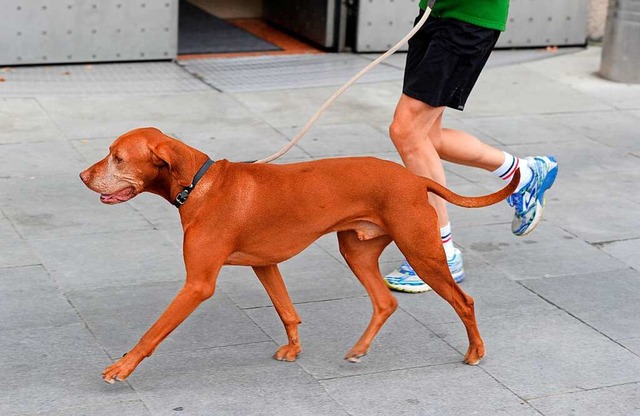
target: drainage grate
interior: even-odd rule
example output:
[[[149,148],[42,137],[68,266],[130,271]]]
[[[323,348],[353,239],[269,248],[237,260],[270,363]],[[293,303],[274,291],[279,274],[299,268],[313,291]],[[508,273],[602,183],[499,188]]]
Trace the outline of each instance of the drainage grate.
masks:
[[[187,60],[179,62],[185,69],[221,91],[234,92],[256,91],[341,85],[363,68],[370,62],[368,59],[349,54],[309,54],[305,55],[268,56],[233,58],[220,58]],[[402,79],[403,73],[401,69],[383,63],[362,78],[359,82],[376,82],[397,80]]]
[[[63,65],[32,67],[21,67],[0,69],[0,77],[4,78],[6,82],[0,82],[0,96],[74,95],[146,94],[186,93],[212,90],[208,86],[196,79],[176,64],[169,62],[155,62],[151,63],[104,64],[86,65]]]

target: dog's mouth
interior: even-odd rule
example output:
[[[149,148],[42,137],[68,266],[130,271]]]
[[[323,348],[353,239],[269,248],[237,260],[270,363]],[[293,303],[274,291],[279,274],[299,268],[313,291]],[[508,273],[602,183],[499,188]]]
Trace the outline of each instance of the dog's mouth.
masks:
[[[101,202],[108,204],[115,204],[124,202],[129,200],[133,198],[136,194],[134,187],[128,187],[121,190],[111,194],[101,194],[100,197]]]

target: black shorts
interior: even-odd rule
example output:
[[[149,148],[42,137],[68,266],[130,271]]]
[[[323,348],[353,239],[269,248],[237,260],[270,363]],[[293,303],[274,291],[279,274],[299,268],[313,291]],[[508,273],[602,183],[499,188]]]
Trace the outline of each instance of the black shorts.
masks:
[[[500,35],[500,31],[481,27],[454,19],[441,19],[430,16],[424,25],[409,42],[404,78],[403,93],[434,107],[446,106],[463,111],[467,99],[477,79]],[[418,22],[425,11],[421,10],[414,24]]]

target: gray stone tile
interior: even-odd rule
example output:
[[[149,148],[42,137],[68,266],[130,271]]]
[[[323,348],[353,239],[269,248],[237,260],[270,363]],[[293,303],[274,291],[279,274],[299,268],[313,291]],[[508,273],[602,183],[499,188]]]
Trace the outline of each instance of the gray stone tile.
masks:
[[[456,235],[456,243],[473,253],[479,256],[512,279],[516,280],[602,271],[617,270],[626,267],[623,263],[617,260],[552,224],[543,222],[538,227],[533,234],[525,237],[517,237],[512,234],[509,225],[500,224],[458,228]]]
[[[27,239],[45,237],[64,236],[100,232],[118,232],[124,230],[138,230],[152,227],[128,204],[109,206],[99,202],[99,195],[85,188],[76,174],[66,175],[37,176],[27,179],[0,179],[0,187],[4,196],[0,200],[0,208],[22,236]]]
[[[95,290],[72,291],[66,294],[93,334],[107,352],[113,357],[118,357],[133,348],[140,338],[158,318],[183,286],[183,282],[169,282],[153,284],[147,283],[142,285],[104,288]],[[216,293],[214,297],[205,302],[165,340],[160,345],[153,356],[181,351],[187,351],[222,346],[264,341],[269,339],[259,328],[222,293]]]
[[[636,415],[640,414],[640,383],[633,383],[625,385],[615,386],[581,392],[572,393],[535,399],[530,401],[531,405],[545,415],[552,416],[606,415],[617,416],[623,416]]]
[[[631,351],[636,354],[640,356],[640,338],[631,338],[629,339],[619,340],[618,342]]]
[[[298,146],[314,158],[324,157],[369,155],[372,153],[396,153],[395,149],[387,134],[382,133],[367,124],[357,123],[348,123],[350,124],[328,125],[322,125],[310,130],[303,139],[299,142]],[[299,129],[295,128],[283,129],[284,134],[291,139],[297,134]]]
[[[13,232],[14,233],[0,234],[0,269],[7,267],[27,266],[40,264],[40,261],[34,253],[27,241],[24,240],[17,235],[17,233]]]
[[[545,216],[579,238],[593,244],[611,241],[640,238],[640,219],[636,214],[640,209],[640,203],[632,202],[628,196],[613,195],[607,198],[604,205],[602,195],[595,193],[584,193],[582,197],[554,202],[545,209]],[[584,213],[586,208],[589,215],[580,215],[577,213]]]
[[[269,124],[277,128],[302,127],[334,92],[336,88],[320,87],[302,89],[239,93],[231,94],[254,114]],[[401,94],[401,82],[396,82],[376,83],[375,88],[356,84],[346,93],[342,96],[324,113],[315,126],[350,123],[362,123],[374,125],[380,124],[388,127],[391,122],[394,109]]]
[[[279,267],[291,298],[294,303],[300,303],[365,296],[366,292],[357,279],[349,269],[317,246],[312,245],[300,254],[287,262],[281,263]],[[253,308],[273,305],[265,290],[250,267],[223,267],[218,282],[218,287],[234,301],[240,308]]]
[[[179,132],[175,134],[176,137],[206,153],[214,160],[225,159],[235,162],[250,161],[264,158],[278,151],[290,142],[286,136],[265,123],[249,126],[240,124],[231,128],[222,128],[204,132],[183,133]],[[280,159],[278,163],[308,159],[309,155],[296,146]]]
[[[47,142],[36,142],[9,144],[2,145],[2,151],[0,151],[0,166],[3,166],[3,176],[14,178],[21,178],[48,175],[68,174],[73,176],[77,176],[83,168],[84,164],[78,152],[67,141],[49,141]]]
[[[619,241],[603,244],[600,247],[603,251],[625,263],[627,265],[639,271],[640,271],[640,259],[637,254],[640,253],[640,239],[631,239],[629,240]]]
[[[96,405],[85,404],[73,407],[39,413],[37,415],[50,416],[111,416],[115,414],[122,416],[142,416],[151,415],[151,414],[143,402],[139,400],[129,400],[120,402]]]
[[[479,368],[460,364],[449,364],[374,374],[340,378],[320,381],[328,393],[352,415],[468,415],[537,415],[536,411]]]
[[[157,230],[146,230],[73,236],[32,240],[31,243],[49,272],[65,291],[87,289],[89,290],[111,286],[125,286],[153,282],[182,281],[185,277],[184,265],[181,252]]]
[[[640,337],[640,305],[637,301],[637,294],[640,290],[640,272],[630,269],[621,270],[525,281],[521,283],[539,295],[601,332],[614,339],[622,339],[636,337]]]
[[[508,145],[528,143],[537,144],[549,142],[567,141],[568,142],[578,142],[584,138],[582,134],[562,124],[552,117],[547,115],[530,115],[520,116],[519,115],[504,117],[485,117],[481,118],[465,119],[465,122],[476,129],[488,135],[499,143]],[[545,148],[541,144],[539,148]]]
[[[69,97],[41,98],[40,101],[47,112],[68,138],[73,139],[108,137],[114,138],[134,128],[149,126],[154,126],[165,132],[179,131],[183,132],[198,131],[214,131],[222,126],[232,127],[239,124],[251,125],[260,122],[257,118],[228,95],[212,92],[207,93],[158,96],[140,96],[135,99],[122,95],[110,97]]]
[[[43,110],[35,99],[21,99],[17,98],[9,99],[0,99],[0,144],[16,143],[35,142],[63,139],[62,133]]]
[[[479,326],[488,351],[480,366],[521,398],[528,399],[549,395],[567,393],[625,383],[640,381],[640,358],[562,311],[539,311],[530,314],[485,320]],[[443,324],[430,327],[457,349],[464,350],[468,343],[461,324]]]
[[[5,331],[0,338],[0,370],[5,374],[11,374],[11,378],[6,378],[0,385],[3,392],[0,396],[0,414],[30,414],[44,412],[60,412],[64,409],[85,406],[90,403],[94,406],[106,406],[113,403],[137,400],[135,392],[126,384],[111,386],[103,382],[99,375],[109,361],[104,352],[91,336],[90,332],[81,323],[67,326]]]
[[[40,266],[27,267],[7,268],[0,269],[0,291],[3,295],[0,304],[0,331],[4,331],[51,326],[61,326],[80,322],[79,317],[44,269]]]
[[[472,117],[492,115],[501,116],[535,114],[544,114],[563,113],[570,109],[574,111],[590,111],[611,110],[612,106],[603,103],[599,100],[576,90],[567,85],[549,78],[530,69],[525,65],[494,68],[490,71],[485,71],[480,77],[465,107],[465,113]]]
[[[511,316],[533,314],[557,309],[517,283],[512,281],[501,272],[489,264],[485,263],[481,257],[463,251],[465,272],[465,280],[459,285],[466,293],[474,298],[476,317],[480,325],[486,320],[501,317],[507,319]],[[448,303],[434,292],[429,292],[421,295],[407,294],[397,294],[401,308],[427,327],[444,323],[461,322],[454,310]]]
[[[368,354],[359,364],[345,361],[344,356],[356,342],[368,324],[372,312],[370,300],[366,298],[355,298],[334,301],[318,302],[297,305],[297,309],[303,323],[299,326],[300,338],[303,351],[296,362],[317,379],[322,379],[410,368],[418,366],[432,365],[462,361],[462,356],[447,345],[403,311],[399,310],[391,316],[374,341]],[[283,344],[286,339],[284,329],[273,307],[247,310],[250,317],[255,321],[274,339]]]
[[[319,384],[294,363],[280,362],[271,358],[276,346],[272,342],[259,343],[159,356],[144,361],[128,380],[153,414],[165,415],[176,414],[175,408],[182,408],[183,414],[268,415],[284,414],[305,415],[347,415],[339,405],[335,403]]]
[[[637,132],[640,128],[640,118],[636,117],[631,114],[619,111],[608,111],[606,112],[591,112],[564,114],[554,115],[550,118],[566,126],[595,141],[612,148],[619,152],[625,151],[630,152],[636,152],[640,151],[640,144],[637,139]],[[640,92],[637,97],[640,101]]]

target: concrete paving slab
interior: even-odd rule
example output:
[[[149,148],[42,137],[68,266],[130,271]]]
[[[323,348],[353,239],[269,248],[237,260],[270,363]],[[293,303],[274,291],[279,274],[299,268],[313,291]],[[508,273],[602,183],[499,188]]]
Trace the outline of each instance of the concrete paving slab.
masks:
[[[3,300],[0,304],[0,331],[5,331],[52,326],[63,326],[80,322],[78,315],[44,269],[40,266],[33,266],[29,267],[0,268],[0,290],[3,294]]]
[[[502,317],[506,319],[514,315],[525,315],[554,310],[557,308],[543,300],[535,294],[510,279],[494,267],[486,263],[484,259],[468,252],[463,252],[466,279],[459,285],[466,293],[474,298],[476,317],[481,325],[484,320]],[[451,306],[443,299],[432,291],[421,295],[396,293],[401,308],[427,327],[434,325],[446,323],[458,323],[461,329],[463,328],[460,319]]]
[[[44,109],[69,139],[75,139],[116,137],[134,128],[154,126],[167,133],[177,131],[185,132],[194,131],[213,131],[221,126],[232,127],[239,124],[251,125],[261,122],[230,96],[214,92],[193,94],[156,96],[139,96],[134,100],[126,96],[100,97],[46,97],[38,99]]]
[[[347,414],[324,390],[321,386],[300,368],[296,363],[280,362],[270,358],[276,347],[271,341],[258,343],[180,353],[147,359],[128,380],[153,414],[164,415],[186,414],[263,415],[289,414],[302,415],[325,415],[330,416]]]
[[[31,244],[47,269],[63,290],[89,290],[114,286],[124,286],[172,281],[183,281],[185,277],[184,264],[180,251],[157,230],[144,230],[71,236],[32,240]]]
[[[23,238],[30,239],[104,232],[116,233],[120,231],[139,230],[151,228],[150,224],[146,221],[134,210],[126,204],[111,206],[100,203],[98,194],[87,189],[82,183],[76,173],[69,175],[48,175],[30,177],[26,179],[19,178],[7,179],[0,179],[0,184],[4,197],[0,199],[0,208]]]
[[[479,327],[487,348],[487,355],[479,366],[520,397],[527,400],[539,397],[572,392],[640,381],[640,358],[562,311],[554,310],[504,318],[500,317],[483,321]],[[442,324],[429,327],[457,349],[464,351],[467,346],[467,340],[461,324]]]
[[[43,412],[59,412],[66,409],[84,406],[89,403],[95,406],[107,406],[114,403],[128,401],[134,401],[139,398],[129,385],[123,383],[115,386],[108,385],[101,380],[100,373],[109,360],[83,324],[75,324],[60,327],[36,328],[2,332],[0,339],[0,349],[1,353],[0,370],[5,374],[11,374],[0,385],[2,392],[0,396],[0,413],[9,415],[18,414],[33,414]]]
[[[328,393],[352,415],[461,415],[465,414],[484,415],[538,415],[536,411],[490,376],[477,367],[473,367],[462,364],[443,365],[395,371],[386,373],[354,376],[320,381]]]
[[[548,114],[572,111],[610,111],[613,107],[574,89],[560,82],[552,80],[530,69],[524,65],[513,66],[496,68],[485,72],[479,79],[465,107],[465,112],[471,117],[487,116],[491,115],[500,116],[535,114]]]
[[[297,361],[303,369],[317,379],[324,379],[362,374],[384,372],[421,366],[426,366],[456,362],[462,362],[463,356],[444,343],[430,331],[416,321],[402,310],[397,311],[391,316],[374,341],[368,355],[359,363],[352,363],[344,360],[344,356],[356,342],[368,324],[372,312],[370,300],[366,298],[354,298],[341,300],[309,303],[297,305],[297,309],[303,323],[299,327],[300,338],[303,351]],[[248,315],[263,328],[277,343],[284,343],[286,339],[284,329],[274,309],[270,307],[247,310]]]
[[[605,414],[613,416],[627,416],[640,414],[640,383],[633,383],[624,385],[608,387],[581,392],[571,393],[531,400],[530,404],[546,416],[568,416],[591,415]]]
[[[183,281],[121,287],[111,287],[92,290],[71,291],[66,294],[94,336],[111,357],[120,357],[124,353],[130,351],[166,308],[182,287]],[[270,340],[261,329],[255,324],[222,293],[216,293],[214,297],[205,302],[162,343],[155,352],[156,355],[215,347],[265,341]]]
[[[186,143],[204,152],[215,160],[225,159],[235,162],[251,161],[264,158],[278,151],[291,141],[282,133],[265,123],[252,126],[238,125],[231,128],[222,128],[204,132],[176,133],[175,136]],[[309,155],[296,145],[276,163],[284,163],[309,159]]]
[[[62,133],[44,111],[36,100],[31,98],[19,99],[5,99],[0,99],[0,144],[51,141],[58,141],[64,139]]]
[[[584,136],[580,133],[562,124],[554,118],[556,116],[542,115],[531,115],[527,116],[519,116],[470,118],[463,120],[467,124],[491,137],[500,144],[508,145],[528,143],[535,144],[543,151],[545,147],[542,143],[563,141],[570,142],[579,142]]]
[[[623,263],[607,255],[596,248],[573,236],[562,229],[551,224],[542,222],[532,235],[524,237],[516,237],[511,232],[510,226],[502,224],[459,228],[456,234],[456,243],[482,258],[514,280],[565,275],[569,275],[599,271],[603,272],[622,269],[626,267]]]
[[[355,156],[371,155],[373,153],[397,153],[389,137],[369,125],[361,123],[351,123],[335,125],[322,125],[312,129],[306,135],[299,143],[299,147],[313,158]],[[281,129],[287,137],[291,139],[298,133],[299,129],[295,128]]]
[[[141,400],[127,400],[129,401],[124,401],[106,404],[96,405],[85,404],[69,408],[38,413],[38,415],[51,416],[67,416],[71,415],[82,416],[111,416],[114,414],[121,416],[146,416],[151,414],[145,405]]]
[[[640,239],[632,239],[628,240],[613,242],[601,245],[600,248],[605,252],[622,261],[629,266],[640,271],[640,260],[637,255],[640,251]]]
[[[257,92],[237,93],[230,94],[239,101],[254,114],[276,128],[303,127],[308,120],[335,91],[334,87],[319,87],[300,89]],[[352,123],[364,123],[374,125],[383,124],[387,129],[392,120],[393,112],[401,94],[401,84],[397,82],[376,83],[376,88],[356,84],[342,96],[324,113],[315,126]]]
[[[0,165],[3,166],[3,176],[14,178],[30,178],[36,176],[47,175],[70,174],[77,177],[84,167],[83,160],[74,147],[65,141],[50,141],[48,142],[36,142],[9,144],[2,145],[2,152],[0,152]]]
[[[303,303],[365,296],[367,292],[348,268],[316,245],[312,245],[300,254],[292,259],[278,265],[293,303]],[[241,308],[250,308],[271,306],[272,302],[267,295],[265,290],[250,267],[223,267],[218,282],[218,287],[233,300],[233,302]]]
[[[602,196],[596,193],[586,193],[580,198],[575,198],[554,202],[549,207],[547,218],[583,240],[591,244],[636,238],[640,238],[640,219],[635,215],[640,209],[640,204],[630,201],[626,196],[608,196],[604,205]],[[584,212],[588,208],[588,215],[576,215],[576,213]]]
[[[630,269],[624,269],[613,272],[591,273],[568,277],[548,278],[524,281],[522,284],[544,298],[597,330],[614,339],[622,339],[640,337],[640,306],[637,295],[640,291],[640,272]]]
[[[562,56],[557,58],[530,63],[527,67],[536,72],[551,79],[558,81],[613,107],[620,109],[640,109],[640,85],[620,83],[607,80],[599,76],[601,47],[589,47],[582,52],[567,56]]]
[[[591,139],[604,145],[613,148],[618,154],[622,152],[636,152],[640,151],[637,132],[640,128],[640,117],[637,117],[630,113],[617,111],[610,111],[606,112],[590,112],[567,114],[558,114],[550,116],[551,119],[568,127]],[[640,92],[637,99],[640,100]]]
[[[0,269],[5,268],[36,265],[40,264],[40,260],[36,256],[28,243],[17,235],[16,232],[0,235],[0,253],[3,253],[0,257]]]
[[[635,354],[640,356],[640,338],[628,338],[630,339],[619,340],[618,342],[626,348],[628,349]]]
[[[76,96],[152,94],[176,94],[203,91],[208,91],[209,87],[201,81],[187,73],[174,62],[141,62],[139,63],[120,63],[89,65],[57,65],[16,67],[2,73],[7,82],[0,85],[0,93],[4,96]]]

